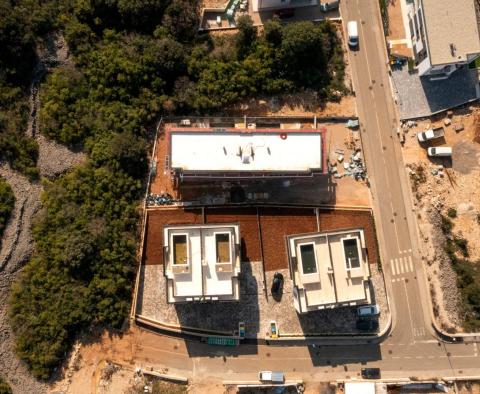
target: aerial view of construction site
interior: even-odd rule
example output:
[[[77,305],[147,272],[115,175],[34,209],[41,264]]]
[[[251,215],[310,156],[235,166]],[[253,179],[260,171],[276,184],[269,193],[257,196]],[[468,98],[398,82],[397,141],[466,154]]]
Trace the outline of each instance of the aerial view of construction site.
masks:
[[[0,0],[0,394],[46,394],[314,393],[337,394],[438,393],[480,394],[480,3],[475,0],[301,0],[166,0],[136,1]]]

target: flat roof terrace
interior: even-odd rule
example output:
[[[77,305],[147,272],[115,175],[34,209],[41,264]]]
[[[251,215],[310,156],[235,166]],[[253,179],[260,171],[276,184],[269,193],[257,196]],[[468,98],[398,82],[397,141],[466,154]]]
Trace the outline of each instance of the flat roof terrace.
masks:
[[[239,224],[221,224],[219,225],[176,225],[164,227],[163,243],[165,260],[165,274],[168,283],[167,290],[168,303],[195,301],[239,300],[239,293],[238,276],[240,272],[239,243]]]
[[[299,314],[319,309],[367,303],[371,300],[369,281],[370,273],[366,252],[364,234],[362,229],[353,229],[335,232],[320,232],[287,236],[289,249],[289,260],[292,278],[294,282],[294,304]]]
[[[205,128],[168,128],[167,132],[170,149],[170,166],[173,171],[180,172],[181,176],[196,176],[232,173],[245,175],[262,173],[301,174],[309,175],[315,172],[321,172],[324,167],[323,162],[323,132],[319,130],[249,129],[221,128],[217,129]]]

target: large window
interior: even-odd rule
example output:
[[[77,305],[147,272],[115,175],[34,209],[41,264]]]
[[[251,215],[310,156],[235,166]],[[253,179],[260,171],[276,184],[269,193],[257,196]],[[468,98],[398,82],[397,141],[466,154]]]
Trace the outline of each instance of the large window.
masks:
[[[346,265],[347,269],[360,268],[360,262],[357,243],[357,238],[343,239],[344,252],[346,261]]]
[[[231,263],[230,237],[230,233],[215,233],[216,255],[216,259],[217,263]]]
[[[187,243],[188,239],[186,234],[177,234],[172,236],[173,252],[173,264],[178,265],[184,264],[188,264],[188,247]]]
[[[303,274],[311,274],[317,272],[317,266],[315,253],[314,244],[310,243],[311,244],[304,244],[300,245],[300,251],[302,268]]]

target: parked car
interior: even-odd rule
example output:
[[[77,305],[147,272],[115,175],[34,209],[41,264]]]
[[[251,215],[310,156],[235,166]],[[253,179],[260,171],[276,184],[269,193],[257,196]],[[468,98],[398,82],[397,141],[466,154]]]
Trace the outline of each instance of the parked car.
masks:
[[[373,332],[377,330],[379,325],[378,320],[366,319],[361,319],[356,322],[356,328],[361,331],[371,331]]]
[[[259,380],[262,382],[280,383],[284,383],[284,373],[282,372],[262,371],[260,371],[258,375]]]
[[[381,377],[380,369],[378,368],[362,368],[361,370],[361,374],[362,378],[367,379],[380,379]]]
[[[423,132],[418,132],[417,137],[419,142],[423,142],[439,138],[444,137],[445,133],[443,127],[436,127],[438,128],[429,129]]]
[[[282,274],[278,272],[276,272],[273,277],[271,289],[271,293],[274,295],[277,295],[281,293],[283,287],[283,283],[284,279]]]
[[[340,8],[339,7],[340,0],[331,0],[320,4],[320,9],[322,12],[326,12]]]
[[[433,157],[451,157],[452,155],[452,148],[450,147],[431,147],[427,149],[428,156]]]
[[[380,314],[380,310],[379,306],[375,304],[376,305],[367,305],[358,307],[357,311],[357,315],[360,317],[368,317],[375,316]]]
[[[289,18],[293,17],[295,13],[295,9],[293,8],[285,8],[287,9],[282,9],[274,11],[274,15],[279,17],[281,19]]]
[[[276,321],[271,321],[270,324],[270,337],[273,338],[278,338],[278,327]]]
[[[359,44],[359,42],[358,25],[356,21],[348,21],[347,26],[348,44],[350,48],[357,48]]]

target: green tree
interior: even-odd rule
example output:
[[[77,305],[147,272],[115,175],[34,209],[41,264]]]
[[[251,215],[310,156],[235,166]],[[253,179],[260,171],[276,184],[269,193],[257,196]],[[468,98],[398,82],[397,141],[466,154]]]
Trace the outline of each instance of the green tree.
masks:
[[[238,32],[236,35],[236,41],[237,55],[239,59],[245,58],[252,49],[254,45],[255,41],[257,37],[257,33],[256,29],[253,25],[253,21],[249,15],[243,15],[238,18],[237,23]]]
[[[14,208],[15,201],[15,197],[13,191],[11,187],[4,179],[0,177],[0,241],[6,226],[11,216],[11,214]]]

